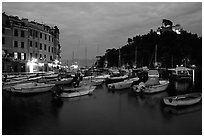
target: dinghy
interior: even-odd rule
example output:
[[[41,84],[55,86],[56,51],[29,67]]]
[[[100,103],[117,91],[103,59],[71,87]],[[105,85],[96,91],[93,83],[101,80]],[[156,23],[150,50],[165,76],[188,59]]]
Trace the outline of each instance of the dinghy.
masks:
[[[119,89],[117,90],[122,89],[130,88],[133,82],[133,80],[124,80],[124,81],[110,84],[108,84],[108,89]]]
[[[60,94],[56,94],[56,96],[64,98],[69,98],[81,96],[88,95],[92,94],[92,93],[96,87],[97,86],[83,86],[81,87],[75,88],[61,89],[63,92]]]
[[[55,85],[56,84],[51,84],[39,83],[33,82],[31,83],[22,84],[18,84],[16,85],[11,87],[11,92],[16,93],[26,93],[24,94],[33,93],[39,93],[48,91],[52,89]]]
[[[166,105],[177,106],[181,106],[192,105],[197,103],[201,100],[202,96],[202,94],[200,93],[189,93],[191,94],[186,94],[175,96],[167,97],[163,98],[163,100]]]

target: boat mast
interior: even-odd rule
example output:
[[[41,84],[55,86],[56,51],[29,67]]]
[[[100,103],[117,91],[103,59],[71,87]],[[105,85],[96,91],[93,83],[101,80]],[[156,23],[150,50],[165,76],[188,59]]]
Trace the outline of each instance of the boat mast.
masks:
[[[121,65],[121,61],[120,50],[120,46],[119,48],[119,59],[118,64],[119,68]]]
[[[87,47],[85,47],[85,65],[87,68]]]
[[[135,52],[135,64],[137,67],[137,47],[136,45]]]
[[[74,50],[72,53],[72,65],[74,62]]]
[[[157,44],[155,47],[155,66],[157,63]]]

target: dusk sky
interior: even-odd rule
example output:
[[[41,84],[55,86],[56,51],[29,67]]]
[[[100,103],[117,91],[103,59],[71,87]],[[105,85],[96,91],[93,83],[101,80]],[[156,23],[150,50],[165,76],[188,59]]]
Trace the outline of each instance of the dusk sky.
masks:
[[[148,3],[146,2],[142,3],[136,2],[116,2],[112,3],[108,2],[99,3],[99,2],[92,3],[84,2],[86,3],[78,2],[74,3],[68,2],[49,2],[43,3],[39,2],[33,3],[29,2],[25,3],[11,2],[4,2],[2,5],[2,12],[6,12],[7,15],[17,16],[20,18],[28,18],[30,22],[34,20],[37,22],[58,26],[60,33],[60,42],[62,49],[62,54],[61,52],[62,59],[71,59],[73,51],[75,54],[75,58],[85,58],[85,48],[87,48],[87,56],[91,59],[95,58],[96,54],[104,55],[106,49],[115,47],[116,48],[123,46],[127,43],[127,39],[139,34],[142,35],[148,33],[151,29],[156,30],[162,23],[162,19],[169,19],[175,24],[180,24],[182,28],[202,36],[202,3],[200,2],[195,3],[183,2],[175,3],[177,2],[165,2],[161,3],[155,2]]]

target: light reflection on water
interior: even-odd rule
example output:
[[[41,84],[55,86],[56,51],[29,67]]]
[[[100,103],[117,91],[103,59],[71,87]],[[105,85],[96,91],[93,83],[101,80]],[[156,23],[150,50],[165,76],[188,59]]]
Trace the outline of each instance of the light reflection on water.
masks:
[[[41,134],[54,135],[58,134],[79,135],[95,134],[98,135],[120,135],[161,134],[165,135],[172,134],[201,134],[202,126],[202,107],[201,103],[188,107],[182,107],[178,108],[166,106],[162,103],[162,98],[171,95],[179,94],[191,91],[193,85],[186,86],[187,83],[177,84],[176,86],[172,84],[167,91],[155,94],[138,94],[134,93],[129,89],[117,91],[109,91],[105,85],[97,87],[93,94],[94,95],[74,98],[54,98],[51,92],[40,94],[26,96],[9,94],[3,91],[2,102],[2,124],[3,134],[22,134],[43,135]]]

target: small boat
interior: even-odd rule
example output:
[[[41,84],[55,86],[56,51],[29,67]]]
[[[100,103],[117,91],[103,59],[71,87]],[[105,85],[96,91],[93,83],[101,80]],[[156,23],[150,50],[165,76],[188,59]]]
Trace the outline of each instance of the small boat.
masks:
[[[134,92],[138,92],[139,94],[139,92],[146,93],[155,93],[164,91],[168,88],[169,82],[169,80],[159,80],[159,84],[158,85],[154,85],[146,86],[144,82],[140,82],[139,85],[133,85],[133,87],[132,87]]]
[[[26,85],[33,82],[22,81],[22,82],[17,83],[13,84],[3,85],[2,89],[6,91],[11,91],[11,87],[14,86],[19,85],[17,86],[23,85],[21,86]]]
[[[62,89],[63,92],[60,94],[56,94],[56,96],[65,98],[69,98],[81,96],[88,95],[92,94],[92,93],[96,87],[97,86],[81,86],[83,87],[72,88],[66,89]]]
[[[37,76],[35,77],[29,78],[28,81],[33,81],[37,80],[42,79],[42,76]]]
[[[175,96],[167,97],[163,98],[163,100],[166,105],[177,106],[181,106],[192,105],[197,103],[201,100],[202,96],[202,94],[200,93],[189,93],[191,94],[186,94]]]
[[[47,75],[43,76],[43,78],[48,79],[56,78],[60,75],[58,74],[49,74],[51,75]]]
[[[119,76],[115,77],[117,76],[107,78],[106,83],[109,84],[123,81],[129,77],[126,75],[123,76]]]
[[[73,80],[73,78],[62,78],[62,79],[54,81],[49,81],[46,83],[58,85],[63,85],[70,84]]]
[[[110,77],[110,75],[106,74],[102,75],[95,76],[95,79],[106,79]]]
[[[167,89],[169,84],[169,80],[159,80],[159,74],[157,70],[149,70],[148,73],[148,80],[144,83],[145,82],[140,82],[139,85],[135,85],[132,87],[134,92],[152,93],[155,93],[163,91]]]
[[[16,93],[26,93],[24,94],[33,93],[39,93],[48,91],[52,89],[55,85],[56,84],[51,84],[39,83],[33,82],[31,83],[22,84],[18,84],[16,85],[11,87],[11,92]]]
[[[130,88],[133,82],[133,80],[124,80],[124,81],[110,84],[108,84],[108,89],[119,89],[117,90],[122,89]]]

